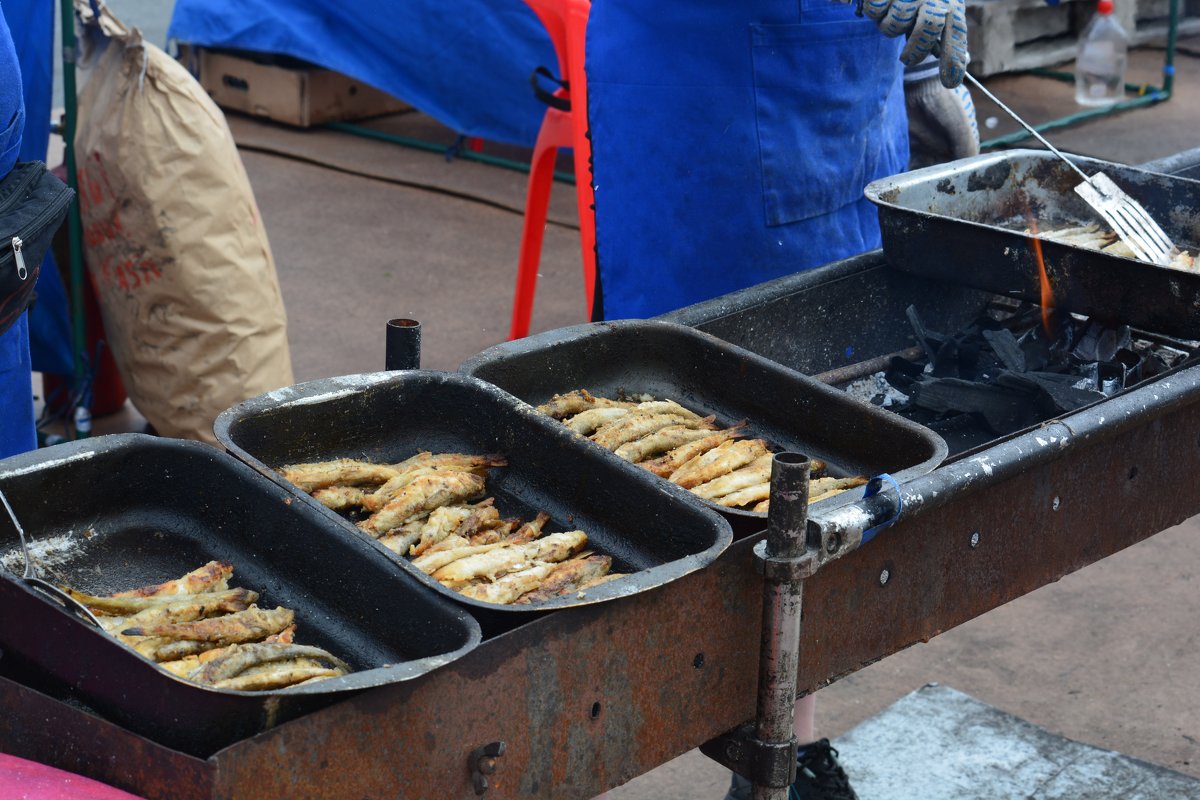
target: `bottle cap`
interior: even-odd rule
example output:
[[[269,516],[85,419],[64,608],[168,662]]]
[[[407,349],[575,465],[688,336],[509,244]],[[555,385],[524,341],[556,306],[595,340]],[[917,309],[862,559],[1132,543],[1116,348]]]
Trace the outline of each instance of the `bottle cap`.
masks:
[[[1100,15],[1109,15],[1113,13],[1114,7],[1113,0],[1099,0],[1097,10]]]

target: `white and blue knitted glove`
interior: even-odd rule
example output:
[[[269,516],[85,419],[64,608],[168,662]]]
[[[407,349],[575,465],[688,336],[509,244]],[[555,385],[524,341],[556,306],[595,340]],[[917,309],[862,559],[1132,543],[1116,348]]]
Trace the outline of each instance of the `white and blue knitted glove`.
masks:
[[[901,54],[901,61],[907,66],[917,65],[932,53],[939,54],[939,77],[943,87],[954,88],[962,84],[969,59],[964,0],[864,0],[863,10],[867,16],[876,22],[883,33],[890,37],[907,36],[908,40]]]
[[[905,69],[904,84],[909,133],[910,155],[909,168],[913,169],[963,158],[978,154],[980,141],[973,101],[965,84],[948,90],[937,81],[938,61],[932,56],[922,63]]]

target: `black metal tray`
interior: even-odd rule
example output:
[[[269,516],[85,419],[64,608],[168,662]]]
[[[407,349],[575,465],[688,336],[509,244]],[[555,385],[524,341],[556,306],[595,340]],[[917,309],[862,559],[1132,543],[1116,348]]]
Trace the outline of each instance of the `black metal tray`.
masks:
[[[835,473],[875,475],[886,471],[900,482],[931,472],[946,455],[946,444],[932,431],[852,398],[817,381],[695,329],[666,322],[631,320],[573,326],[492,347],[463,363],[461,370],[494,384],[535,406],[548,400],[553,394],[581,388],[598,395],[612,396],[621,391],[672,399],[699,413],[716,415],[725,424],[748,418],[750,435],[761,436],[778,450],[793,450],[824,459]],[[686,493],[693,502],[719,511],[738,523],[739,532],[762,527],[766,514],[722,507]],[[849,502],[861,493],[846,492],[813,505],[814,514]],[[645,473],[660,486],[673,486],[667,480]],[[590,448],[617,462],[621,460],[592,444]]]
[[[349,537],[375,546],[417,579],[443,595],[473,607],[476,616],[492,627],[499,613],[513,619],[519,615],[609,600],[655,587],[707,565],[727,547],[733,535],[723,518],[687,502],[684,490],[661,491],[641,469],[616,460],[582,442],[561,424],[542,416],[494,386],[460,374],[425,371],[400,371],[348,376],[303,383],[246,401],[220,414],[215,425],[216,438],[234,454],[290,490],[303,503]],[[535,605],[506,606],[480,602],[448,589],[412,566],[408,560],[374,543],[346,519],[285,481],[274,469],[292,463],[346,457],[393,463],[422,450],[444,452],[502,453],[509,466],[488,471],[487,490],[502,515],[531,519],[538,510],[552,515],[546,531],[581,529],[588,533],[590,550],[613,557],[613,571],[636,573],[632,577],[590,589],[583,598],[573,594]]]
[[[233,584],[260,592],[260,607],[288,606],[296,611],[297,641],[321,646],[350,663],[355,673],[286,691],[242,692],[203,687],[168,674],[106,634],[81,621],[17,579],[22,564],[18,537],[7,517],[0,518],[0,555],[12,571],[0,567],[0,669],[33,684],[71,688],[82,700],[135,731],[175,749],[204,757],[225,745],[368,688],[410,680],[466,654],[481,641],[480,627],[464,610],[437,597],[401,573],[369,543],[334,532],[311,509],[220,450],[202,444],[127,434],[65,444],[0,461],[0,485],[12,504],[34,549],[52,566],[51,578],[88,592],[109,593],[176,577],[216,558],[234,564]]]
[[[1031,236],[1021,230],[1033,218],[1041,230],[1103,221],[1072,189],[1081,179],[1056,157],[1043,151],[1017,150],[965,159],[875,181],[866,187],[866,196],[878,205],[884,250],[891,264],[901,270],[1038,302],[1040,298],[1039,273]],[[1189,339],[1200,339],[1200,273],[1171,269],[1094,250],[1042,240],[1044,260],[1057,307],[1108,321]],[[1072,157],[1086,174],[1103,171],[1152,215],[1177,245],[1194,250],[1200,239],[1200,182],[1086,158]]]

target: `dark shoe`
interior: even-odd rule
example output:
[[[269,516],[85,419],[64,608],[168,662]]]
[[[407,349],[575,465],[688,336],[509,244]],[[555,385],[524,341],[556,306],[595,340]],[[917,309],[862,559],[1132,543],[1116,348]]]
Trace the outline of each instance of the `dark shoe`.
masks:
[[[803,747],[798,756],[797,777],[789,791],[789,800],[859,800],[850,785],[846,774],[837,761],[837,750],[831,747],[827,738]],[[724,800],[750,800],[752,796],[751,782],[733,773],[730,788]]]
[[[814,743],[806,746],[798,756],[798,764],[797,777],[789,792],[789,800],[858,800],[857,795],[851,787],[846,773],[837,761],[837,750],[831,746],[828,739],[822,739]]]

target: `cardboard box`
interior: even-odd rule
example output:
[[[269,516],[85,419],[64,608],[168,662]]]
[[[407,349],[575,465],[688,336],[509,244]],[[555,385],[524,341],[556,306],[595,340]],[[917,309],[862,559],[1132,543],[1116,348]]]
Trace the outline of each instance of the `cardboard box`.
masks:
[[[336,72],[282,58],[181,45],[179,58],[197,77],[202,86],[218,105],[226,109],[264,117],[294,126],[307,127],[333,121],[354,120],[408,110],[411,106],[375,88]]]

